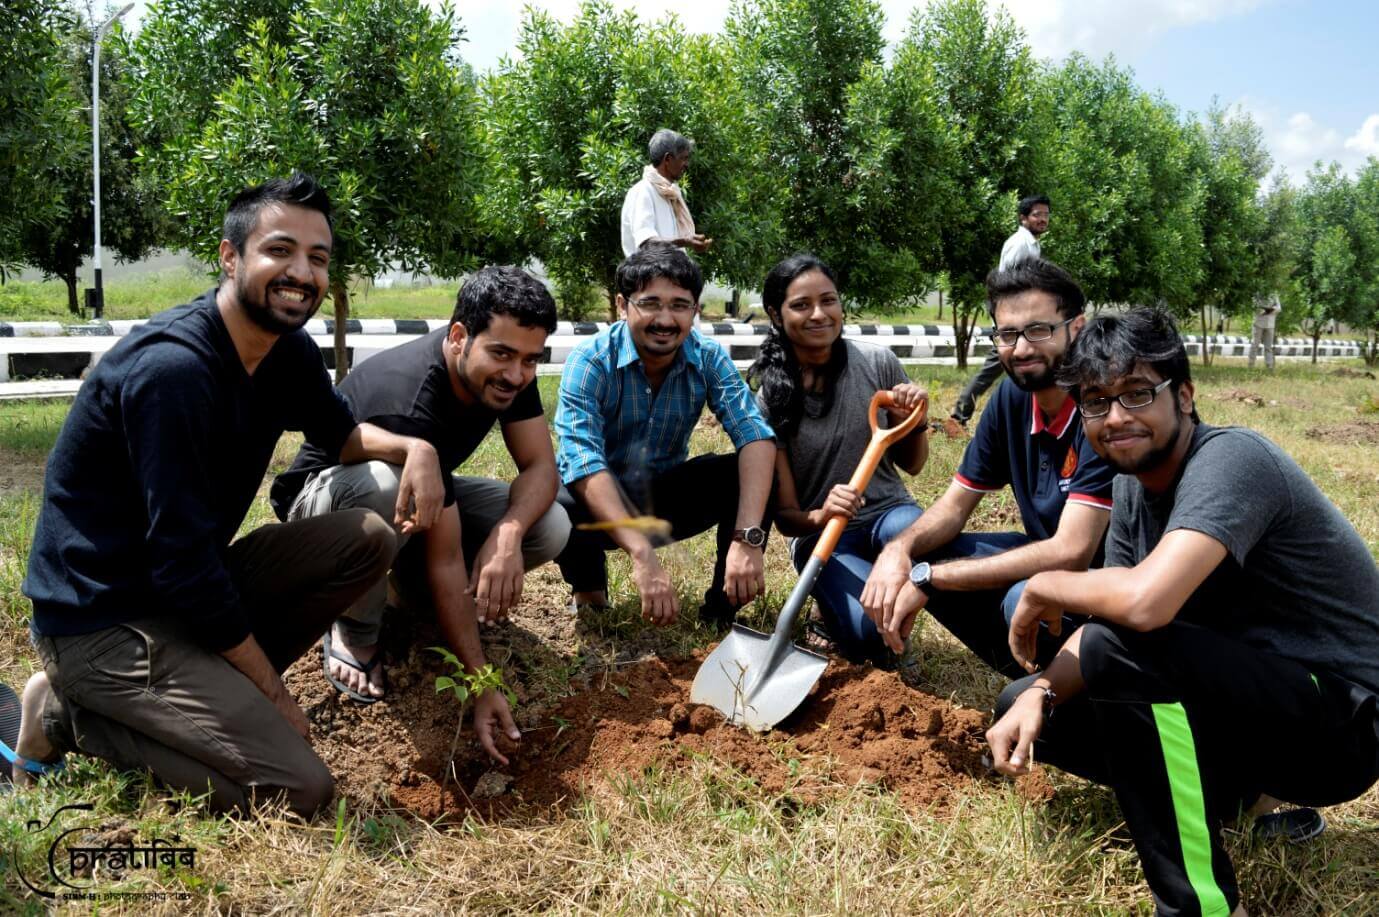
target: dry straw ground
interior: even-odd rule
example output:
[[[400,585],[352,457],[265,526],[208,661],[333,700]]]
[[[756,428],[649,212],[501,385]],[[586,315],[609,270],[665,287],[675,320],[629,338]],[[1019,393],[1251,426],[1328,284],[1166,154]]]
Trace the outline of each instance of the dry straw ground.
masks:
[[[769,789],[722,761],[703,755],[677,765],[604,775],[606,788],[553,812],[434,825],[372,799],[344,795],[333,814],[308,825],[272,812],[236,819],[212,818],[194,804],[92,760],[78,760],[35,793],[0,798],[0,912],[42,912],[52,905],[24,889],[17,875],[42,876],[50,838],[28,834],[24,825],[70,803],[92,802],[89,834],[99,839],[178,837],[197,848],[196,867],[93,876],[98,891],[170,892],[182,900],[131,899],[98,904],[101,912],[313,913],[600,912],[1032,914],[1151,913],[1138,865],[1109,792],[1053,772],[1053,798],[1033,801],[1000,779],[968,781],[946,807],[909,808],[884,787],[839,785],[834,793],[804,797],[788,784]],[[1205,420],[1259,428],[1299,459],[1379,554],[1379,383],[1363,374],[1337,375],[1331,366],[1288,365],[1271,377],[1228,363],[1199,372],[1199,402]],[[637,621],[626,565],[615,560],[610,573],[620,605],[603,620],[552,626],[550,610],[566,601],[558,577],[548,568],[532,576],[515,628],[488,638],[492,656],[523,675],[520,687],[529,697],[558,695],[573,675],[608,672],[649,653],[685,654],[711,639],[689,619],[660,632]],[[1259,914],[1379,914],[1379,789],[1326,813],[1332,829],[1305,847],[1252,842],[1244,829],[1228,837],[1250,910]],[[65,414],[65,404],[0,405],[0,679],[17,687],[35,664],[25,635],[29,611],[19,589],[39,498],[42,464]],[[912,643],[926,690],[963,708],[988,711],[1000,684],[935,627],[926,627]],[[664,552],[687,604],[702,590],[712,544],[704,537]],[[942,492],[962,445],[936,435],[930,465],[910,486],[925,505]],[[794,579],[779,539],[773,539],[768,558],[769,597],[754,613],[764,621],[778,608]],[[947,406],[961,380],[955,370],[921,367],[914,374]],[[1003,496],[985,501],[976,525],[993,530],[1017,523],[1013,501]],[[500,442],[491,437],[472,464],[483,473],[506,475]],[[696,434],[695,450],[724,448],[722,432],[709,426]],[[1241,755],[1265,754],[1286,736],[1263,736]],[[268,521],[267,506],[259,500],[245,528]],[[274,465],[290,459],[296,442],[283,442]],[[57,905],[83,911],[98,909],[86,901]]]

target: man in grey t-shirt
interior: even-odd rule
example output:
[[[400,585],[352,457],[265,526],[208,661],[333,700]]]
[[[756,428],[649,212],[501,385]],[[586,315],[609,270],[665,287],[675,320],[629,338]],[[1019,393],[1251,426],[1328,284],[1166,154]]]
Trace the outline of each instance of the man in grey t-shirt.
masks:
[[[1336,804],[1362,795],[1379,776],[1379,570],[1359,534],[1294,461],[1265,437],[1241,428],[1213,428],[1198,422],[1186,353],[1169,316],[1152,309],[1092,321],[1075,341],[1059,378],[1080,404],[1086,432],[1096,451],[1119,470],[1104,570],[1044,573],[1030,579],[1010,626],[1011,651],[1033,674],[1004,691],[988,739],[996,768],[1012,775],[1027,771],[1032,742],[1040,759],[1114,787],[1160,913],[1229,913],[1238,908],[1240,894],[1219,834],[1221,826],[1251,807],[1263,811],[1283,800],[1307,806]],[[1065,611],[1090,615],[1044,672],[1034,672],[1032,647],[1042,620],[1055,630]]]

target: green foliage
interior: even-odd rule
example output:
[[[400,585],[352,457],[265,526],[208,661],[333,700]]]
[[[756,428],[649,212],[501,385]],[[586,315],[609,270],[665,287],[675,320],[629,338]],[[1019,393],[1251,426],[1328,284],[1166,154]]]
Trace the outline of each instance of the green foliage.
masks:
[[[60,189],[45,181],[42,174],[49,164],[62,158],[62,151],[82,136],[80,114],[75,108],[61,49],[59,34],[70,21],[66,4],[57,0],[11,0],[0,18],[0,127],[0,188],[5,188],[5,205],[0,211],[0,280],[22,260],[22,237],[32,226],[49,224],[63,218],[63,204]]]
[[[984,0],[939,0],[916,14],[896,59],[925,73],[935,95],[938,115],[947,130],[939,161],[946,172],[940,216],[930,230],[938,237],[937,261],[930,268],[947,272],[953,309],[959,365],[965,368],[968,343],[985,301],[983,278],[996,265],[1002,242],[1015,228],[1017,198],[1035,190],[1031,182],[1034,164],[1031,155],[1034,68],[1023,35],[1003,8],[989,13]]]
[[[921,253],[926,246],[909,229],[933,212],[926,190],[930,168],[912,168],[914,159],[933,167],[934,143],[925,138],[913,150],[905,147],[934,125],[932,106],[921,105],[911,112],[903,107],[912,84],[901,78],[894,86],[882,64],[882,13],[873,0],[761,0],[736,6],[724,29],[745,91],[750,129],[744,136],[756,138],[762,150],[753,156],[775,189],[775,206],[781,215],[781,242],[763,267],[794,250],[812,250],[834,268],[845,296],[861,305],[884,305],[924,292],[928,286]]]
[[[437,677],[435,684],[436,693],[450,691],[462,707],[475,697],[490,689],[501,691],[512,705],[516,703],[516,695],[505,682],[501,670],[487,664],[473,673],[468,672],[462,662],[448,649],[439,645],[427,648],[439,655],[453,670],[451,675]]]
[[[1037,99],[1039,187],[1053,199],[1051,228],[1043,245],[1045,255],[1059,262],[1076,276],[1092,301],[1101,303],[1166,304],[1179,310],[1191,308],[1202,277],[1203,233],[1201,221],[1203,189],[1193,167],[1202,160],[1168,103],[1137,88],[1129,71],[1118,68],[1111,58],[1099,66],[1074,53],[1062,66],[1044,72]]]
[[[101,121],[102,243],[106,252],[125,262],[146,258],[167,233],[159,189],[151,183],[151,171],[136,169],[137,140],[125,117],[130,85],[120,78],[124,67],[118,40],[107,40],[101,55]],[[64,143],[44,166],[39,179],[58,194],[61,214],[57,219],[29,223],[22,234],[21,260],[66,283],[69,312],[78,314],[77,270],[93,248],[93,229],[91,137],[88,129],[58,136]],[[92,33],[90,22],[77,22],[62,30],[61,60],[66,69],[66,105],[75,113],[90,112]]]
[[[617,13],[608,2],[590,0],[568,26],[532,7],[524,14],[519,59],[507,60],[483,83],[489,183],[484,192],[484,215],[496,233],[524,257],[540,257],[561,290],[578,290],[595,283],[611,293],[614,270],[623,257],[620,239],[621,206],[627,190],[642,177],[650,136],[661,127],[672,128],[696,141],[694,159],[681,184],[699,230],[715,239],[714,248],[702,258],[707,271],[735,284],[753,284],[779,250],[773,195],[776,185],[760,166],[763,150],[752,134],[740,90],[740,74],[718,41],[686,34],[674,17],[654,24],[640,22],[632,12]]]

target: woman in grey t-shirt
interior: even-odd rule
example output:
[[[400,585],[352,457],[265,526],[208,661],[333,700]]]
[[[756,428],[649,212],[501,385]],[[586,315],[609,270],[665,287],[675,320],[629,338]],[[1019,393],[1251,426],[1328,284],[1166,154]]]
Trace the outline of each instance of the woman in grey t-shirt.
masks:
[[[896,465],[915,476],[928,459],[927,430],[923,424],[889,450],[862,494],[847,485],[871,437],[866,407],[877,390],[893,390],[899,405],[883,412],[882,425],[898,423],[925,399],[926,391],[910,382],[894,353],[885,347],[843,340],[843,307],[831,269],[814,255],[797,254],[775,265],[765,280],[762,299],[772,327],[747,375],[757,389],[757,399],[777,435],[775,523],[784,534],[794,537],[790,547],[797,571],[803,567],[827,521],[837,514],[849,519],[848,526],[813,589],[826,642],[850,660],[889,663],[892,657],[858,601],[874,560],[884,545],[915,521],[922,512],[899,477]]]

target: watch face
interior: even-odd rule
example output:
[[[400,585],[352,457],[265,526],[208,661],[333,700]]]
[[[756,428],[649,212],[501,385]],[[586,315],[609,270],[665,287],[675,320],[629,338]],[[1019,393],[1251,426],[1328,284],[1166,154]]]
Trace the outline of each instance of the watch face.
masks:
[[[754,526],[739,531],[738,534],[741,541],[750,546],[759,548],[765,544],[767,536],[765,531],[759,527]]]
[[[910,581],[916,588],[923,589],[928,586],[931,580],[931,565],[927,562],[920,562],[912,567],[910,574]]]

